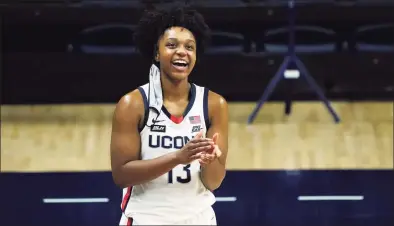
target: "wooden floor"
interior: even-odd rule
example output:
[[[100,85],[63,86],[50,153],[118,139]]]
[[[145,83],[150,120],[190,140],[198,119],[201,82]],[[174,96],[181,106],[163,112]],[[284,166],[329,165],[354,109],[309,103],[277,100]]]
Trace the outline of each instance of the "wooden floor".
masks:
[[[240,170],[257,169],[393,169],[393,102],[364,102],[354,103],[342,102],[332,103],[342,120],[340,124],[333,123],[331,116],[320,102],[303,102],[294,104],[293,113],[289,117],[283,116],[283,103],[269,103],[262,108],[258,117],[253,125],[247,125],[247,118],[256,103],[230,103],[230,146],[228,160],[228,168]],[[1,106],[1,172],[74,171],[110,170],[109,151],[109,144],[112,113],[115,105],[52,105],[48,106]]]

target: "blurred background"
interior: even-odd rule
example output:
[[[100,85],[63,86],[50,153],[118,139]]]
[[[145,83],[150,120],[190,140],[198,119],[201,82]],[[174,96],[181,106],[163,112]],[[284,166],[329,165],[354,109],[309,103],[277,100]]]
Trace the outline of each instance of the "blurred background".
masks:
[[[338,225],[394,226],[393,117],[394,82],[394,0],[195,0],[187,1],[203,14],[213,31],[212,44],[191,76],[191,81],[221,94],[228,100],[230,109],[230,128],[228,166],[228,174],[221,188],[214,192],[218,202],[214,205],[219,225],[258,225],[275,226]],[[174,0],[4,0],[0,2],[1,62],[1,128],[0,225],[117,225],[120,218],[121,189],[115,186],[111,178],[109,152],[112,113],[116,103],[122,95],[147,82],[150,62],[145,62],[134,49],[132,38],[133,30],[144,9],[174,5]]]

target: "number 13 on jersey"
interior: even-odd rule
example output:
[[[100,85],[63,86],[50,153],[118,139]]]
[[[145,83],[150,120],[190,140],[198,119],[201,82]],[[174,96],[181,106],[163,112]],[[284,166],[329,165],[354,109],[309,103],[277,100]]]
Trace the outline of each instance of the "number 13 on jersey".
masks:
[[[191,181],[191,177],[190,166],[192,165],[188,164],[184,166],[183,169],[182,174],[184,175],[174,175],[173,170],[170,170],[168,173],[168,183],[173,183],[174,179],[178,182],[183,184],[188,183]]]

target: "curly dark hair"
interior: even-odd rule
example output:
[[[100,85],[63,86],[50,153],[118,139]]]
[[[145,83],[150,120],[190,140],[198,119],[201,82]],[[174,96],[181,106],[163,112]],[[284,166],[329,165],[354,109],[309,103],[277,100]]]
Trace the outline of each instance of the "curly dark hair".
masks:
[[[175,6],[169,9],[160,9],[146,10],[139,22],[134,33],[134,42],[139,52],[144,56],[151,60],[153,60],[156,49],[157,43],[159,39],[167,29],[174,26],[183,27],[191,31],[196,39],[197,50],[197,54],[205,52],[204,50],[210,39],[210,29],[201,14],[195,10],[189,9],[185,6]]]

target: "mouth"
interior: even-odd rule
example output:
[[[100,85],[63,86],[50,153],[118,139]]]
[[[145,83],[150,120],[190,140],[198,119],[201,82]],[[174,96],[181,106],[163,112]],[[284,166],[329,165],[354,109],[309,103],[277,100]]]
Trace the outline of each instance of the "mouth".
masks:
[[[172,62],[172,65],[178,70],[183,71],[187,69],[189,65],[189,63],[183,60],[176,60]]]

